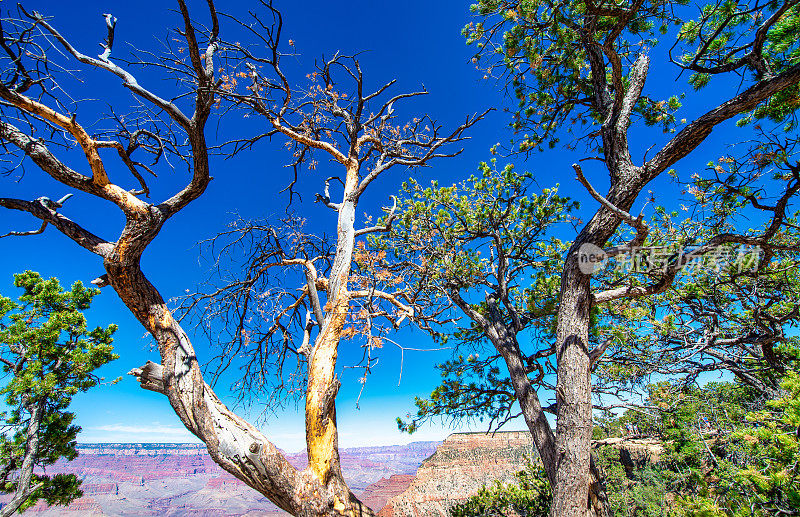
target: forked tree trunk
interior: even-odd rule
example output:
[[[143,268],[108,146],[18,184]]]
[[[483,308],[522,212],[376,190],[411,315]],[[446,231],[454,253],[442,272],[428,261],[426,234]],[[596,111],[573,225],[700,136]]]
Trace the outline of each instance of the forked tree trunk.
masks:
[[[348,280],[352,261],[356,199],[350,196],[358,181],[357,162],[351,162],[345,187],[345,198],[339,213],[337,250],[329,286],[329,298],[322,327],[310,355],[306,404],[306,432],[309,467],[299,473],[263,434],[227,408],[204,381],[191,343],[181,326],[175,321],[161,296],[140,270],[139,256],[160,226],[158,214],[141,214],[141,220],[129,220],[124,234],[104,263],[110,282],[124,303],[157,341],[161,357],[161,365],[151,363],[133,372],[145,388],[165,394],[184,425],[206,444],[211,457],[226,470],[263,494],[289,513],[304,516],[373,516],[373,512],[359,501],[345,484],[339,461],[335,400],[339,385],[335,372],[338,347],[349,306]]]
[[[551,486],[555,487],[558,480],[557,474],[559,466],[555,435],[546,417],[537,394],[528,376],[515,335],[514,336],[503,327],[496,331],[497,336],[492,336],[492,341],[505,360],[516,396],[524,418],[540,457]],[[584,511],[588,503],[590,515],[597,517],[610,517],[610,510],[602,476],[590,458],[589,499],[584,501]]]
[[[188,430],[204,442],[212,459],[225,470],[266,496],[279,507],[294,515],[309,516],[373,515],[346,487],[343,482],[323,484],[310,468],[299,472],[287,461],[281,452],[258,430],[228,409],[203,380],[191,342],[179,324],[175,321],[159,293],[140,271],[137,258],[134,264],[121,264],[122,261],[106,260],[105,265],[110,282],[128,308],[154,337],[159,347],[162,364],[149,363],[133,372],[140,380],[142,387],[165,394],[174,410]],[[351,510],[343,511],[342,500]]]
[[[108,34],[103,53],[96,59],[79,52],[39,14],[21,11],[57,45],[81,63],[115,74],[146,106],[169,117],[169,135],[175,122],[185,133],[192,151],[185,156],[191,163],[191,181],[157,206],[137,197],[148,190],[129,154],[145,145],[132,135],[127,149],[121,142],[96,140],[76,119],[76,113],[63,113],[23,94],[30,85],[0,82],[0,97],[27,117],[43,118],[51,128],[61,128],[79,144],[88,160],[91,176],[71,169],[51,152],[45,139],[34,138],[7,121],[17,119],[18,114],[0,120],[0,140],[19,149],[51,177],[62,184],[117,205],[127,220],[117,242],[106,241],[56,211],[59,203],[0,198],[0,207],[24,211],[51,225],[89,251],[103,257],[109,283],[158,344],[161,361],[132,370],[144,388],[164,394],[185,427],[205,443],[211,456],[220,466],[291,514],[305,516],[373,516],[349,490],[342,476],[338,452],[335,399],[339,384],[335,374],[338,348],[350,303],[348,287],[355,236],[354,224],[358,198],[371,181],[394,166],[425,166],[430,160],[459,154],[444,152],[440,147],[463,140],[463,133],[487,113],[472,117],[452,132],[441,136],[439,127],[393,132],[393,104],[398,100],[423,95],[424,91],[395,95],[373,113],[364,109],[395,82],[391,81],[371,94],[363,94],[363,80],[358,60],[338,55],[323,65],[327,93],[312,101],[293,102],[294,91],[278,65],[282,18],[269,2],[262,2],[273,18],[273,30],[261,25],[270,39],[259,36],[273,56],[259,61],[272,66],[275,82],[252,70],[250,93],[243,96],[219,86],[214,57],[221,44],[218,17],[212,0],[206,1],[211,19],[204,51],[200,46],[185,0],[177,0],[183,20],[182,34],[192,67],[182,70],[194,79],[183,82],[191,88],[173,97],[182,99],[181,107],[142,87],[135,77],[111,60],[115,18],[106,14]],[[310,352],[306,406],[308,467],[299,473],[261,432],[230,411],[205,383],[191,342],[157,291],[140,270],[140,257],[167,220],[204,193],[210,179],[205,127],[220,91],[236,104],[262,114],[275,131],[285,134],[300,149],[295,168],[308,158],[305,154],[313,149],[325,152],[347,169],[342,203],[325,202],[338,212],[337,247],[328,287],[325,315],[316,296],[313,262],[306,260],[308,288],[320,332]],[[99,150],[114,147],[132,174],[141,181],[142,193],[124,188],[110,181]],[[353,80],[358,97],[339,106],[329,70],[341,66]],[[321,112],[346,125],[346,131],[323,131],[331,140],[317,139],[306,122]],[[230,47],[242,64],[250,60],[237,43]],[[370,163],[370,172],[359,179],[360,162]],[[358,230],[362,234],[388,229],[377,227]],[[370,146],[364,156],[358,156],[362,145]],[[190,115],[182,111],[183,105],[194,108]],[[162,143],[157,131],[148,136]],[[10,56],[21,67],[22,56]],[[274,104],[273,94],[284,99]]]

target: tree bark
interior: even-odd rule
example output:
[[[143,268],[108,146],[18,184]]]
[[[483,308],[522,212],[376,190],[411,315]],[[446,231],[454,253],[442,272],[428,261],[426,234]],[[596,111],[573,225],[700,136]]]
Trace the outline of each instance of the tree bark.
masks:
[[[538,396],[529,378],[515,337],[504,328],[491,334],[493,343],[505,360],[520,408],[552,487],[559,481],[557,474],[559,467],[559,455],[557,454],[556,439],[542,407]],[[591,515],[598,517],[610,517],[610,510],[602,476],[590,458],[589,500],[583,503],[589,505]],[[590,420],[590,440],[591,438],[591,418]]]
[[[148,239],[139,234],[140,239],[131,239],[131,246],[116,246],[114,252],[104,262],[110,283],[128,308],[156,340],[161,357],[161,365],[150,364],[131,372],[138,377],[143,387],[166,395],[175,412],[187,429],[204,442],[212,459],[225,470],[266,496],[282,509],[294,515],[309,516],[372,515],[350,491],[335,484],[329,487],[321,483],[310,468],[299,472],[288,462],[281,452],[258,430],[228,409],[203,380],[198,361],[189,338],[173,317],[160,294],[140,270],[136,244]],[[351,508],[358,508],[360,512],[341,513],[337,501],[346,501]],[[150,225],[129,224],[127,234],[132,236],[133,228],[150,229]]]
[[[15,513],[34,491],[41,487],[42,485],[31,486],[31,481],[38,453],[39,435],[39,430],[44,412],[44,398],[40,402],[26,403],[25,406],[31,416],[26,430],[25,453],[22,466],[19,473],[16,483],[16,488],[12,499],[0,509],[0,517],[10,517]]]
[[[557,328],[557,348],[556,352],[558,368],[556,392],[557,408],[556,460],[557,468],[554,495],[551,516],[573,516],[586,515],[589,480],[585,473],[589,472],[592,426],[591,383],[588,344],[588,335],[591,300],[588,277],[578,271],[574,253],[569,253],[562,278],[561,298]]]
[[[591,374],[588,345],[589,316],[593,300],[589,276],[579,272],[576,252],[583,243],[590,243],[603,248],[623,219],[605,206],[601,206],[577,237],[567,255],[563,271],[557,329],[557,399],[558,407],[556,440],[557,472],[551,516],[584,516],[589,491],[590,447],[592,420],[591,389]],[[676,135],[649,161],[640,167],[632,165],[627,143],[630,109],[641,94],[647,74],[648,61],[640,56],[632,76],[632,83],[625,96],[621,113],[610,110],[602,129],[606,165],[611,182],[607,202],[622,211],[629,211],[638,196],[647,184],[702,143],[717,125],[739,114],[750,110],[766,99],[800,80],[800,65],[795,65],[777,76],[761,81],[697,118]]]
[[[556,474],[557,468],[555,438],[538,397],[528,377],[515,338],[514,341],[498,348],[506,363],[515,392],[517,400],[520,406],[524,418],[538,451],[549,480],[553,486],[556,481]]]
[[[348,285],[355,239],[355,215],[357,199],[353,194],[358,184],[358,161],[352,158],[348,163],[344,192],[344,199],[338,210],[337,231],[337,248],[329,281],[328,302],[324,310],[325,318],[310,356],[305,409],[306,433],[309,467],[316,478],[332,492],[334,509],[342,515],[372,515],[371,511],[362,505],[347,487],[342,473],[338,451],[338,435],[335,400],[340,384],[335,373],[339,344],[350,305],[350,296]]]
[[[144,276],[137,266],[126,266],[107,260],[105,265],[112,285],[126,305],[157,341],[162,361],[161,365],[150,364],[132,372],[138,377],[144,388],[163,393],[167,396],[174,410],[188,430],[204,442],[211,456],[222,468],[261,493],[287,512],[304,516],[373,515],[348,491],[343,495],[339,487],[334,494],[316,478],[311,469],[298,472],[262,433],[229,410],[203,380],[192,345],[184,331],[173,318],[159,293]],[[336,499],[347,501],[351,507],[358,507],[360,512],[341,513],[336,504]]]

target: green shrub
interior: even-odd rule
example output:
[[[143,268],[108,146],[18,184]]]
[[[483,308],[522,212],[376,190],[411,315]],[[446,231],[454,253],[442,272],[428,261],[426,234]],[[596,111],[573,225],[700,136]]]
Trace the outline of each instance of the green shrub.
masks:
[[[515,475],[516,479],[516,484],[503,484],[497,481],[491,487],[483,486],[478,493],[462,503],[458,503],[452,506],[449,511],[451,517],[505,517],[511,515],[518,515],[522,517],[544,517],[548,515],[552,493],[550,484],[542,468],[533,466],[529,461],[525,469]]]

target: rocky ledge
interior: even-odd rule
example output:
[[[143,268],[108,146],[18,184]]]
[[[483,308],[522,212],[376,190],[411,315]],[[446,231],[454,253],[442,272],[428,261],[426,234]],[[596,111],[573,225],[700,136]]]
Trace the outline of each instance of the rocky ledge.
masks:
[[[485,484],[489,485],[497,481],[504,483],[512,481],[515,473],[523,469],[527,461],[538,461],[538,455],[529,433],[521,431],[489,433],[458,433],[450,435],[437,449],[434,454],[422,462],[413,481],[406,491],[392,498],[378,514],[382,517],[447,517],[449,507],[472,496]]]

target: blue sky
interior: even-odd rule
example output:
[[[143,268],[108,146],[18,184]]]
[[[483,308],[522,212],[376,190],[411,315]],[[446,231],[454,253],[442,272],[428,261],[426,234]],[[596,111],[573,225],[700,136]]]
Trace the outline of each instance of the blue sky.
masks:
[[[299,83],[319,56],[339,50],[345,53],[365,52],[359,57],[368,82],[375,86],[396,78],[395,93],[425,86],[431,95],[402,107],[408,119],[426,112],[449,127],[462,123],[465,117],[488,107],[506,105],[500,86],[493,80],[484,81],[469,60],[471,53],[459,31],[469,19],[468,2],[450,0],[389,3],[376,1],[275,2],[284,15],[286,39],[292,38],[300,55],[287,65]],[[206,194],[169,222],[143,258],[143,270],[167,300],[197,286],[207,272],[196,243],[222,230],[236,212],[245,218],[281,215],[287,198],[275,193],[289,181],[288,156],[277,140],[233,161],[214,161],[213,180]],[[74,407],[83,430],[80,441],[192,441],[163,396],[140,389],[127,371],[157,358],[143,330],[109,287],[96,300],[89,317],[92,324],[118,323],[115,347],[121,357],[101,372],[109,379],[122,375],[122,383],[98,388],[76,398]],[[356,373],[344,371],[337,408],[342,446],[400,443],[417,440],[442,439],[454,429],[444,425],[428,425],[412,436],[400,434],[394,420],[413,409],[413,396],[429,394],[439,378],[432,364],[448,358],[450,351],[406,353],[399,386],[399,351],[387,346],[357,408],[354,403],[359,389]],[[151,49],[178,20],[171,2],[75,2],[28,1],[25,6],[54,17],[53,24],[86,53],[95,53],[106,32],[101,14],[108,11],[118,18],[115,55],[125,55],[124,41]],[[101,261],[51,229],[42,236],[0,239],[0,293],[13,297],[12,274],[28,268],[61,279],[65,285],[77,280],[88,282],[103,273]],[[444,184],[465,179],[488,154],[489,146],[508,140],[507,115],[499,109],[474,129],[464,153],[414,174],[422,182],[435,178]],[[517,167],[533,171],[542,187],[561,182],[562,192],[586,202],[586,196],[569,166],[577,157],[563,150],[536,155]],[[77,195],[61,211],[111,241],[121,228],[121,216],[111,208]],[[69,192],[32,167],[0,180],[0,196],[30,199],[45,195],[55,199]],[[106,100],[126,104],[130,98],[114,78],[91,72],[78,94],[89,100],[78,110],[78,119],[87,122]],[[302,413],[292,405],[262,422],[262,429],[279,446],[292,451],[304,448]],[[358,211],[377,215],[409,173],[398,169],[371,186]],[[689,90],[683,79],[676,82],[677,70],[654,66],[647,87],[668,94]],[[308,191],[299,209],[321,230],[332,231],[334,220],[312,203],[313,191]],[[38,228],[37,223],[21,214],[1,212],[0,231]],[[655,142],[666,138],[657,131],[638,131],[634,136],[634,156],[640,155]],[[404,331],[394,338],[406,346],[423,348],[432,346],[423,334]],[[170,84],[143,72],[143,84],[156,91],[172,92]],[[651,187],[661,196],[676,199],[677,187],[663,179]],[[703,167],[713,153],[700,150],[680,170]],[[601,167],[585,165],[584,170],[601,191],[606,183]],[[218,10],[242,14],[250,3],[218,1]],[[710,137],[710,146],[732,141],[728,130],[720,130]],[[199,334],[193,342],[201,359],[212,355]],[[186,178],[184,171],[161,177],[161,182],[178,184]],[[204,2],[189,1],[195,17],[205,20]],[[689,101],[679,118],[703,111],[703,106]],[[324,162],[309,182],[321,184],[326,175]],[[72,167],[86,168],[81,156],[72,154]],[[245,412],[253,419],[261,412],[252,407]],[[718,91],[729,91],[737,85],[717,85]],[[226,385],[217,386],[217,392],[226,399]],[[586,204],[593,212],[595,204],[589,200]]]

